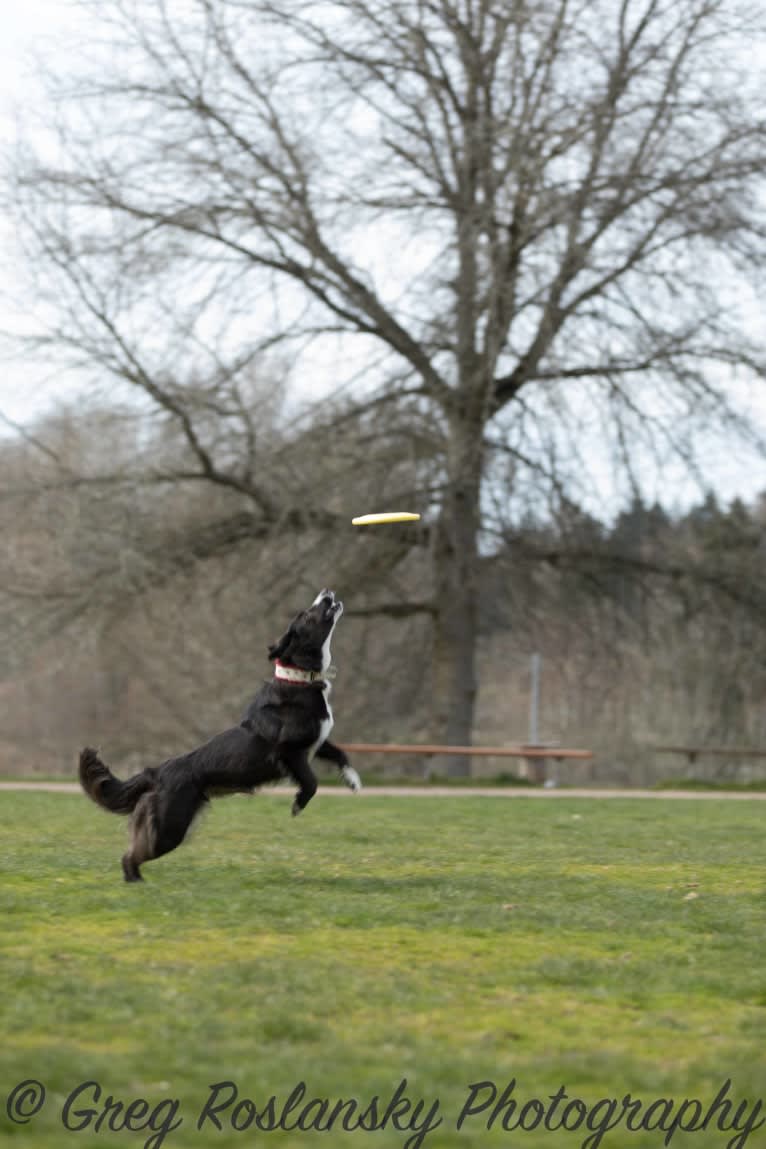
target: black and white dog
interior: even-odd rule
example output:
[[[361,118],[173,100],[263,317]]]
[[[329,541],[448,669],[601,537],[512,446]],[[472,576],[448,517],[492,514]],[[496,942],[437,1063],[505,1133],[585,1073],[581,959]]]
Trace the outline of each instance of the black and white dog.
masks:
[[[167,853],[180,845],[197,813],[211,797],[238,792],[252,792],[256,786],[290,776],[299,786],[291,811],[296,816],[316,793],[317,781],[310,764],[315,754],[336,763],[348,787],[357,792],[362,786],[344,751],[327,740],[334,722],[329,702],[330,642],[344,607],[331,590],[323,589],[308,609],[297,614],[280,640],[268,648],[269,658],[275,661],[275,676],[261,687],[239,725],[220,733],[195,750],[144,770],[125,781],[118,779],[100,759],[96,751],[87,747],[80,754],[79,775],[84,792],[103,808],[119,814],[131,814],[132,841],[121,862],[126,881],[141,881],[140,865]]]

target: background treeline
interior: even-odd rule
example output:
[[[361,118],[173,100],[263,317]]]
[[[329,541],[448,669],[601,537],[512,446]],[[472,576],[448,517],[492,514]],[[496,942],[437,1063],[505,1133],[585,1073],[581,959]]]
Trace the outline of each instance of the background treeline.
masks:
[[[177,749],[233,720],[265,671],[264,648],[290,613],[331,582],[349,603],[337,647],[339,739],[425,737],[457,746],[525,738],[531,652],[543,656],[541,739],[592,745],[605,776],[647,781],[659,759],[647,746],[657,741],[759,742],[764,595],[759,578],[761,509],[707,505],[673,515],[594,501],[597,488],[639,493],[671,474],[717,482],[704,468],[713,450],[727,450],[739,475],[763,465],[766,359],[760,313],[766,257],[766,138],[757,60],[764,30],[751,5],[726,0],[455,3],[377,5],[363,0],[310,7],[295,0],[190,0],[182,5],[100,0],[80,26],[35,63],[40,105],[19,111],[19,144],[0,160],[0,206],[14,238],[13,296],[0,350],[43,387],[77,385],[84,410],[49,418],[4,452],[0,619],[4,620],[5,759],[11,768],[70,766],[78,742],[99,740],[117,763]],[[379,507],[412,507],[424,516],[415,529],[356,532],[351,516]],[[467,754],[437,765],[458,778],[471,773]],[[680,491],[667,481],[662,506],[681,507]]]
[[[292,485],[306,515],[262,532],[236,489],[183,478],[182,457],[169,426],[131,410],[104,409],[53,415],[25,438],[6,438],[0,451],[0,525],[3,541],[0,575],[0,770],[5,774],[40,772],[72,775],[79,745],[95,742],[118,767],[138,766],[191,745],[235,720],[269,669],[264,652],[290,615],[324,584],[335,586],[348,608],[334,646],[338,740],[415,741],[436,737],[433,710],[433,571],[428,513],[418,529],[360,532],[349,526],[351,514],[381,506],[381,491],[410,491],[422,510],[430,479],[427,441],[378,430],[374,449],[360,426],[336,413],[333,446],[310,424],[293,430],[260,407],[267,426],[258,463],[267,482]],[[585,776],[640,785],[685,772],[682,763],[650,749],[663,743],[766,747],[766,593],[762,576],[766,544],[766,500],[722,506],[712,493],[682,514],[643,504],[638,497],[610,522],[601,522],[562,500],[542,507],[520,498],[510,478],[489,492],[479,583],[478,695],[473,740],[480,745],[527,740],[531,654],[542,655],[541,741],[591,747],[598,757]],[[361,769],[422,770],[422,762],[364,762]],[[486,762],[479,771],[508,772],[507,761]],[[724,758],[704,768],[708,773],[732,771]],[[583,776],[578,766],[568,767],[561,780]]]

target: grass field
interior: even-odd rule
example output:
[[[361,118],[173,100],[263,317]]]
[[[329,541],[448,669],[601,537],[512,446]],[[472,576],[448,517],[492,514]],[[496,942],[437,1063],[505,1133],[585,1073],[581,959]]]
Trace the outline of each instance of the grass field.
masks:
[[[766,1126],[740,1138],[731,1124],[765,1119],[753,1107],[766,1096],[766,841],[763,804],[746,802],[447,799],[319,796],[301,819],[290,819],[287,797],[234,798],[216,802],[188,846],[146,868],[144,886],[124,886],[119,869],[126,824],[76,796],[7,792],[0,824],[3,1043],[0,1054],[0,1141],[25,1147],[236,1146],[444,1149],[481,1146],[642,1149],[663,1145],[676,1111],[651,1103],[689,1100],[685,1123],[695,1127],[694,1098],[709,1117],[707,1131],[673,1132],[670,1145],[697,1148],[766,1144]],[[307,1089],[283,1123],[320,1124],[340,1101],[356,1100],[367,1125],[380,1125],[400,1081],[408,1082],[384,1129],[331,1130],[259,1131],[273,1122],[300,1081]],[[503,1130],[503,1109],[488,1132],[492,1106],[456,1125],[473,1083],[492,1081],[500,1094],[510,1081],[527,1129]],[[6,1098],[26,1078],[45,1083],[46,1104],[24,1125],[6,1114]],[[608,1098],[641,1100],[646,1128],[603,1130]],[[209,1114],[197,1129],[214,1084],[229,1080],[238,1087],[218,1091],[218,1130]],[[708,1110],[727,1078],[734,1109]],[[16,1094],[9,1103],[22,1117],[32,1098]],[[64,1128],[66,1098],[87,1081],[96,1082],[72,1101]],[[141,1098],[129,1114],[105,1104],[109,1096],[124,1105]],[[474,1104],[490,1099],[489,1085]]]

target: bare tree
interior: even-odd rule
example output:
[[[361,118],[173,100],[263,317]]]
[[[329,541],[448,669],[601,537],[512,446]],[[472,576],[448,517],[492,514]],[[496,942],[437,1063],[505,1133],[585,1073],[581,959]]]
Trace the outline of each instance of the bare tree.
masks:
[[[476,691],[477,576],[488,480],[498,459],[509,458],[542,486],[575,488],[585,435],[602,440],[637,487],[643,458],[678,453],[694,466],[695,431],[715,418],[728,432],[751,433],[730,401],[726,383],[734,366],[763,386],[764,348],[735,299],[756,283],[763,256],[764,121],[746,44],[763,31],[737,0],[342,0],[195,0],[184,6],[136,0],[101,0],[91,7],[111,54],[95,47],[81,78],[56,83],[58,154],[52,161],[22,148],[15,162],[12,192],[48,322],[38,345],[141,392],[180,427],[189,464],[181,473],[228,489],[247,501],[255,527],[272,528],[290,514],[296,529],[307,525],[306,490],[286,492],[260,458],[258,429],[241,382],[250,364],[276,354],[305,376],[314,360],[366,364],[353,414],[394,410],[428,426],[428,529],[410,540],[431,545],[432,581],[423,609],[434,619],[434,693],[439,736],[453,743],[470,741]],[[340,519],[315,501],[309,510],[329,530]]]

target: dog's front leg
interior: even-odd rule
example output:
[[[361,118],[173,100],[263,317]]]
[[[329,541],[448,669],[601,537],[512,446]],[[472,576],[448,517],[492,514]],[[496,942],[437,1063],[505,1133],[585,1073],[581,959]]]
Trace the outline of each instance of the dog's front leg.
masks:
[[[309,763],[305,750],[282,752],[281,757],[287,770],[297,783],[299,787],[292,806],[292,816],[299,814],[312,799],[317,789],[317,780]]]
[[[352,767],[344,750],[329,741],[325,741],[316,752],[317,756],[334,762],[339,769],[344,782],[353,792],[358,792],[362,787],[361,780],[356,770]]]

